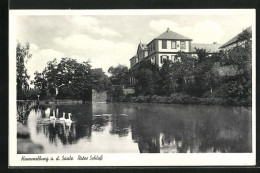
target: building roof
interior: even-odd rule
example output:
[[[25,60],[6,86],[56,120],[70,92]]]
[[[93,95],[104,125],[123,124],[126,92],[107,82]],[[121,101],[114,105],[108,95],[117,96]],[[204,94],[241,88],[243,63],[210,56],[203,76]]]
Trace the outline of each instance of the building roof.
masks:
[[[201,49],[206,49],[207,52],[212,53],[213,53],[218,51],[220,46],[221,46],[221,44],[213,43],[213,44],[197,43],[191,43],[191,52],[196,52],[196,49],[194,48]]]
[[[184,36],[172,31],[168,28],[167,29],[164,33],[163,33],[154,39],[170,39],[185,40],[193,40],[189,38]]]
[[[137,55],[133,56],[130,60],[132,60],[132,59],[137,57]]]
[[[146,45],[149,45],[152,41],[153,43],[153,40],[163,39],[176,40],[188,40],[192,41],[193,40],[187,37],[172,31],[171,31],[168,27],[167,30],[163,33],[157,37],[155,38]]]
[[[239,36],[242,32],[243,34],[243,31],[241,32],[227,42],[220,47],[221,48],[225,48],[225,47],[230,45],[238,41]],[[249,27],[245,30],[249,32],[252,33],[252,26]]]

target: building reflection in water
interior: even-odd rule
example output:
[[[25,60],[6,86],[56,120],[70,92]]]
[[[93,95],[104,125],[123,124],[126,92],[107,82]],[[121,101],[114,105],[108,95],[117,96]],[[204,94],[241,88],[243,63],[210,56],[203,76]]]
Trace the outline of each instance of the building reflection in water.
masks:
[[[180,109],[175,112],[169,112],[166,107],[166,110],[156,108],[149,114],[147,114],[149,108],[142,110],[144,111],[139,110],[136,114],[135,125],[132,129],[133,131],[132,136],[133,140],[137,142],[139,147],[140,153],[195,153],[200,152],[204,153],[211,152],[231,153],[242,152],[252,152],[251,143],[252,140],[251,135],[251,111],[246,108],[238,108],[222,109],[221,107],[217,107],[214,109],[201,110],[191,105],[190,110]],[[187,112],[192,112],[192,114],[187,114]],[[160,112],[160,116],[158,116],[158,111]],[[154,115],[153,112],[157,112]],[[242,114],[238,116],[237,114]]]
[[[107,135],[111,135],[110,138],[117,135],[120,139],[130,137],[131,142],[138,148],[140,153],[186,153],[229,152],[251,152],[252,141],[251,126],[252,128],[251,115],[251,108],[235,107],[211,106],[212,107],[204,106],[172,105],[156,104],[131,104],[109,103],[96,103],[94,104],[58,105],[40,105],[34,109],[34,115],[39,117],[36,124],[36,133],[40,133],[45,135],[45,137],[49,139],[50,143],[56,145],[61,142],[64,145],[76,145],[80,139],[87,139],[90,143],[93,134],[103,133]],[[68,113],[72,113],[72,123],[68,123],[58,120],[62,115],[64,111],[66,114],[65,118],[68,118]],[[56,116],[57,121],[51,121],[49,116]],[[103,141],[102,145],[106,145],[107,141]]]

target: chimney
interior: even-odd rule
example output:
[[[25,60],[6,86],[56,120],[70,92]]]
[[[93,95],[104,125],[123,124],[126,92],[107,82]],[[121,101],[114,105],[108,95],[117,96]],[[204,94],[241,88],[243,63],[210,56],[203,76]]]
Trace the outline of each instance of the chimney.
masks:
[[[167,28],[167,33],[169,33],[169,28]]]
[[[213,42],[213,44],[217,44],[217,42]]]

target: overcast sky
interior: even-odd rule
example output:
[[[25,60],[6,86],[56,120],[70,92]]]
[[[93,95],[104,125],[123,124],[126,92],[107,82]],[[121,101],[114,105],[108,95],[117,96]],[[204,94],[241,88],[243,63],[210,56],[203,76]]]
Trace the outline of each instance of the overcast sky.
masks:
[[[147,43],[164,32],[168,28],[173,31],[190,38],[193,39],[192,43],[211,43],[216,42],[222,44],[230,39],[252,24],[252,16],[246,15],[194,15],[190,16],[186,15],[164,15],[158,16],[154,15],[140,16],[120,16],[116,15],[110,16],[75,16],[70,15],[64,16],[17,16],[16,39],[21,43],[29,42],[31,46],[32,59],[27,62],[28,72],[32,80],[34,71],[41,72],[47,64],[47,62],[55,58],[59,60],[63,57],[76,58],[80,63],[89,59],[93,68],[102,68],[106,73],[110,66],[116,66],[119,64],[127,65],[129,68],[129,59],[136,54],[137,47],[139,42]]]

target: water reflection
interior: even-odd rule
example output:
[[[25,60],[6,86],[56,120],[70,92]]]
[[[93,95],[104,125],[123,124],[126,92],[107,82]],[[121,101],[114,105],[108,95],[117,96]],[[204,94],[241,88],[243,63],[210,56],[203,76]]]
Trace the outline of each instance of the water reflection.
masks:
[[[91,104],[59,105],[40,105],[34,108],[30,113],[28,117],[28,124],[33,141],[42,145],[45,149],[44,153],[71,152],[109,152],[113,153],[128,152],[153,153],[171,153],[224,152],[231,153],[252,151],[251,144],[252,139],[251,136],[251,108],[237,107],[207,106],[172,105],[156,104],[130,104],[108,103],[95,103]],[[61,120],[65,112],[65,119],[68,119],[68,113],[72,114],[72,123],[67,123]],[[50,120],[54,116],[57,120]]]
[[[180,106],[175,108],[173,112],[169,115],[169,110],[166,106],[166,109],[161,109],[160,119],[158,118],[158,114],[150,115],[145,114],[145,110],[136,116],[136,123],[137,125],[135,138],[138,142],[140,152],[156,153],[160,152],[165,153],[171,152],[176,153],[184,153],[191,152],[189,153],[204,152],[251,152],[251,111],[245,108],[227,108],[216,106],[209,109],[201,109],[201,107],[194,106],[186,107]]]
[[[84,109],[80,105],[75,105],[72,107],[64,105],[51,105],[53,106],[45,105],[41,105],[37,107],[33,110],[31,112],[39,116],[36,126],[36,130],[37,134],[43,133],[48,138],[51,143],[57,144],[57,140],[61,141],[63,145],[71,144],[75,144],[79,139],[84,137],[91,138],[92,114],[92,109],[91,111],[92,106],[86,104]],[[68,123],[59,119],[63,117],[63,113],[65,113],[65,119],[68,119],[68,113],[74,114],[72,119],[72,123]],[[58,119],[54,120],[50,120],[49,117],[54,116]]]

